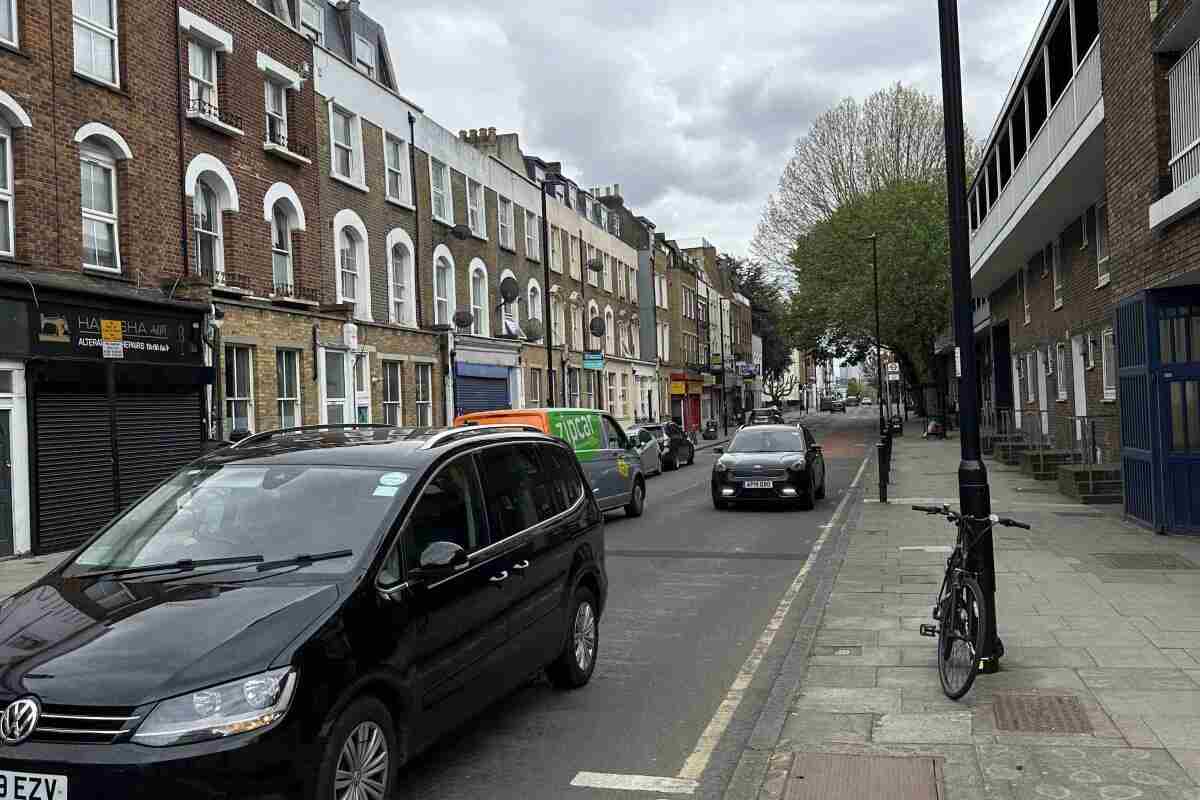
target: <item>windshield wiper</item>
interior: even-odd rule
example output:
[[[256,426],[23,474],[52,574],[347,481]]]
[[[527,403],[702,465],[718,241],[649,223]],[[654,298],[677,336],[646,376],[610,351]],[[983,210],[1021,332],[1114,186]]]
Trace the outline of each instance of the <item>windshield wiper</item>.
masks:
[[[112,577],[145,573],[165,570],[186,571],[192,571],[199,567],[259,563],[264,562],[264,556],[260,554],[196,560],[190,559],[182,559],[171,562],[88,572],[69,577],[82,579],[87,578]]]
[[[317,554],[298,554],[292,557],[258,564],[256,570],[260,572],[290,566],[306,566],[321,561],[338,559],[353,555],[353,551],[349,549],[340,550]]]

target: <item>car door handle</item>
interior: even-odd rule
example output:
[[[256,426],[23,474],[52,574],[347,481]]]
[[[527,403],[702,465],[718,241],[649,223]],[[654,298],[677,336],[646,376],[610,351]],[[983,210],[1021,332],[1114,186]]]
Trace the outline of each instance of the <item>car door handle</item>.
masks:
[[[510,574],[506,571],[502,571],[502,572],[489,578],[489,582],[494,584],[499,585],[506,581]]]
[[[522,573],[530,567],[530,563],[527,559],[512,565],[511,569],[515,572]]]

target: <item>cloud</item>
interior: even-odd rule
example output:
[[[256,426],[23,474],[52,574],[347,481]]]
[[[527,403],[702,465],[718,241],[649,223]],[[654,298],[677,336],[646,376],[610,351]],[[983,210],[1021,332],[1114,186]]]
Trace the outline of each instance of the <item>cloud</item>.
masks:
[[[560,161],[581,185],[621,184],[627,203],[673,237],[704,236],[731,253],[745,253],[765,199],[773,191],[793,145],[822,111],[844,96],[862,97],[899,79],[941,96],[936,8],[925,0],[824,0],[720,2],[610,0],[606,2],[527,0],[523,4],[470,1],[449,6],[429,0],[363,0],[363,10],[386,26],[401,91],[447,129],[493,126],[502,131],[518,131],[525,152]],[[1044,7],[1044,0],[993,0],[961,4],[964,104],[968,127],[978,139],[987,136]]]

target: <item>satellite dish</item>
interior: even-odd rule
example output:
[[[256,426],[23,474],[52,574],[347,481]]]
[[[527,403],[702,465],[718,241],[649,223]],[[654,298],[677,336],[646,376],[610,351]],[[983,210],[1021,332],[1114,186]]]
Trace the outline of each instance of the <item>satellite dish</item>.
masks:
[[[500,292],[501,296],[506,303],[512,303],[518,298],[520,291],[517,281],[513,277],[509,276],[503,279],[500,284]]]
[[[592,318],[589,326],[591,334],[595,337],[602,337],[605,335],[606,329],[604,320],[601,317],[597,316]]]
[[[460,329],[470,328],[474,320],[473,316],[470,311],[460,310],[453,315],[453,321],[455,326]]]
[[[523,329],[526,339],[530,341],[536,341],[541,339],[544,333],[544,329],[541,320],[534,318],[526,319]]]

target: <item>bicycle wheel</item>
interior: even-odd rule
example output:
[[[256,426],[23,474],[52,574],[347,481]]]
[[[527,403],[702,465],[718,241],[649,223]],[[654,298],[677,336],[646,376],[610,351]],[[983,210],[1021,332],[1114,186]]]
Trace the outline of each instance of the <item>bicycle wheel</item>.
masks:
[[[985,601],[977,580],[969,576],[958,574],[953,579],[942,604],[938,643],[938,670],[944,693],[952,700],[960,699],[971,689],[977,673],[979,656],[987,635]]]

